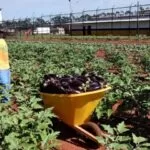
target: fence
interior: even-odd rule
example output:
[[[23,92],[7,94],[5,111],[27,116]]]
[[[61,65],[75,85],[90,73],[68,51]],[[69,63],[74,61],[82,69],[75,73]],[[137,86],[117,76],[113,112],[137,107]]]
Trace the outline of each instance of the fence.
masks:
[[[17,19],[3,21],[0,25],[1,32],[7,32],[7,34],[14,38],[20,38],[24,37],[28,38],[29,36],[34,38],[39,37],[49,37],[52,35],[130,35],[128,36],[135,35],[139,35],[141,34],[150,35],[150,4],[145,5],[141,5],[137,4],[137,5],[125,7],[112,8],[108,9],[101,9],[84,11],[77,13],[64,14],[50,15],[43,16],[36,18],[35,17],[31,18]]]

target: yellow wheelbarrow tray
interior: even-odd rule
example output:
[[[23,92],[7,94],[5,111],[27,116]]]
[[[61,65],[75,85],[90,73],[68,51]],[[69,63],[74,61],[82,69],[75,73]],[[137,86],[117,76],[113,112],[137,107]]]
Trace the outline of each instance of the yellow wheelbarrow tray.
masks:
[[[92,122],[89,122],[91,118],[91,116],[96,107],[105,95],[106,92],[112,88],[110,86],[106,86],[106,88],[101,89],[93,91],[77,94],[54,94],[44,93],[40,93],[44,103],[44,107],[46,108],[50,107],[54,107],[53,112],[66,124],[74,128],[81,133],[85,135],[89,138],[95,141],[97,141],[94,135],[87,131],[83,128],[86,125],[90,127],[88,128],[92,128],[95,130],[95,134],[97,135],[101,135],[102,132],[101,131],[97,125]]]

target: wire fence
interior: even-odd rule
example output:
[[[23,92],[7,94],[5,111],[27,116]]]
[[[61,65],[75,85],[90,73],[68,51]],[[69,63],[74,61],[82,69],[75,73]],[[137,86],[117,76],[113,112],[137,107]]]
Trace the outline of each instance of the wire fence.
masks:
[[[44,38],[46,37],[50,37],[53,35],[89,35],[93,35],[97,36],[102,35],[120,35],[118,36],[125,35],[131,36],[134,35],[150,35],[150,4],[144,5],[140,5],[138,4],[133,6],[123,7],[104,9],[89,10],[76,13],[65,14],[49,15],[38,17],[20,19],[6,20],[0,23],[0,28],[1,32],[5,32],[9,37],[18,38],[27,38],[31,37],[33,38],[40,37]]]

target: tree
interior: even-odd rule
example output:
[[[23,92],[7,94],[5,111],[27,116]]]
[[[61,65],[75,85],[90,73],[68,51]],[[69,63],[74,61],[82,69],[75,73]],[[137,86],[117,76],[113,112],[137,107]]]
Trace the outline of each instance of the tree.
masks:
[[[125,12],[125,15],[130,16],[128,15],[132,15],[132,12],[129,10]]]
[[[49,22],[47,20],[47,22],[41,17],[40,17],[36,19],[34,23],[34,27],[44,27],[49,26]]]
[[[116,16],[119,17],[120,16],[120,12],[118,11],[116,11]]]
[[[66,17],[64,15],[61,19],[61,23],[64,24],[62,23],[66,23],[70,22],[70,17]]]
[[[92,16],[91,16],[88,14],[84,14],[80,16],[80,21],[87,21],[92,20]]]
[[[21,20],[16,21],[16,28],[25,29],[27,29],[32,28],[32,24],[33,25],[30,18],[25,18],[27,19]]]
[[[85,14],[84,17],[85,21],[88,21],[92,19],[92,16],[88,15],[90,14]]]
[[[60,26],[61,24],[61,16],[59,15],[56,16],[51,19],[51,20],[54,26]]]

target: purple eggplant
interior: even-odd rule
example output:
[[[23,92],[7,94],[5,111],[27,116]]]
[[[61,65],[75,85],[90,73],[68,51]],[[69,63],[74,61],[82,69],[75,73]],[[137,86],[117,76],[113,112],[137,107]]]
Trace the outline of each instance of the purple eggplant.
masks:
[[[55,74],[51,74],[45,75],[43,81],[40,85],[40,91],[42,92],[56,94],[76,94],[80,93],[85,92],[84,89],[84,85],[86,89],[86,91],[92,91],[100,89],[106,86],[107,82],[106,81],[102,76],[98,76],[95,72],[88,72],[84,71],[81,75],[77,74],[69,75],[59,76]]]

